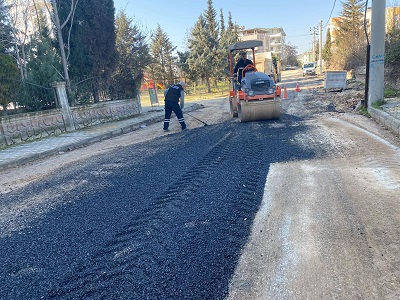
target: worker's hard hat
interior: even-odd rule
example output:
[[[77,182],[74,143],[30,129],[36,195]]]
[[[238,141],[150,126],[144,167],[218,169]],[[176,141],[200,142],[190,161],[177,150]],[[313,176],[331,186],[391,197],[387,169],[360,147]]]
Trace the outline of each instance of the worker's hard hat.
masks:
[[[185,82],[181,81],[179,81],[181,82],[177,83],[183,87],[185,87],[187,84]]]

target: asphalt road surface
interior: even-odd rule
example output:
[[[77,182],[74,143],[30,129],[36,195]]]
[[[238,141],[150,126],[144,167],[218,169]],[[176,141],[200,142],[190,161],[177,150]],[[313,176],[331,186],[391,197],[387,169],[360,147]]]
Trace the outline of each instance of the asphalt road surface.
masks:
[[[190,113],[206,122],[208,127],[186,115],[191,131],[162,134],[160,124],[111,140],[45,160],[2,174],[0,210],[0,299],[400,299],[400,177],[398,140],[369,119],[356,115],[327,112],[330,103],[323,103],[304,86],[318,84],[316,78],[303,79],[302,92],[289,91],[289,100],[284,103],[285,113],[280,119],[240,124],[229,116],[227,99],[204,102],[205,109]],[[289,88],[293,88],[298,74],[289,70],[285,79]],[[24,182],[17,180],[18,173]]]

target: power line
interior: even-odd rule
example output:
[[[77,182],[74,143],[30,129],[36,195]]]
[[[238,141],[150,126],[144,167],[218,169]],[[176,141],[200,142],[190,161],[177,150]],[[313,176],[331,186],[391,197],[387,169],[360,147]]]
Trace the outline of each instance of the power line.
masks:
[[[326,25],[328,25],[333,13],[334,9],[335,9],[336,1],[337,0],[334,0],[334,3],[329,17],[327,22],[326,22],[325,26],[323,26],[324,28],[328,26]],[[285,37],[287,38],[300,37],[304,36],[308,36],[311,34],[303,34],[303,35],[287,36]]]
[[[300,37],[312,35],[309,33],[308,34],[298,35],[291,35],[285,37],[287,38]]]
[[[328,27],[327,26],[331,18],[334,8],[335,8],[336,0],[334,0],[334,3],[329,17],[327,22],[326,23],[324,27]]]

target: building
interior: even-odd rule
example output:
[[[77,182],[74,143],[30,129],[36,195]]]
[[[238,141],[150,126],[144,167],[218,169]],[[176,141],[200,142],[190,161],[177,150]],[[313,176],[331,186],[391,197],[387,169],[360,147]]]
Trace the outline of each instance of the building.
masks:
[[[341,17],[335,17],[330,19],[328,27],[327,27],[330,33],[331,41],[333,42],[338,38],[339,32],[339,26],[341,19]],[[367,24],[369,24],[368,31],[370,31],[371,15],[371,8],[369,8],[367,9],[366,18]]]
[[[263,42],[263,46],[255,49],[255,53],[260,53],[271,52],[271,54],[276,56],[282,58],[284,50],[285,43],[285,39],[286,35],[283,28],[259,28],[245,29],[242,27],[238,30],[239,37],[242,41],[251,40],[260,40]]]
[[[400,29],[400,7],[389,7],[387,8],[386,9],[386,32],[387,32],[394,28]]]
[[[385,14],[386,24],[386,33],[390,31],[391,29],[396,28],[400,28],[400,7],[387,7],[386,10]],[[338,37],[338,31],[339,23],[341,19],[341,17],[334,17],[336,18],[331,18],[329,23],[328,28],[329,29],[332,42]],[[370,7],[367,9],[366,16],[365,14],[368,28],[367,27],[369,33],[370,32],[371,20],[371,16],[372,10]]]
[[[298,60],[302,62],[302,64],[303,64],[311,62],[314,62],[313,56],[314,58],[314,53],[312,51],[308,51],[304,53],[298,57],[300,59]]]

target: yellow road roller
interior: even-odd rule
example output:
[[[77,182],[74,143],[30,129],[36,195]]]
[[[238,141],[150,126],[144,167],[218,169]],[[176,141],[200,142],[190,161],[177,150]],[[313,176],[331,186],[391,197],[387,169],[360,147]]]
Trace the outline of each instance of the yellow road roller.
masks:
[[[282,113],[282,104],[280,96],[281,90],[270,76],[262,72],[258,72],[256,68],[255,55],[255,48],[262,46],[262,41],[256,40],[249,40],[235,43],[229,46],[230,76],[231,80],[231,87],[229,99],[230,106],[230,110],[232,117],[238,117],[240,122],[247,122],[260,120],[275,119],[279,118]],[[253,64],[249,64],[242,68],[238,69],[237,74],[233,74],[234,66],[233,58],[237,51],[248,51],[252,50]]]

